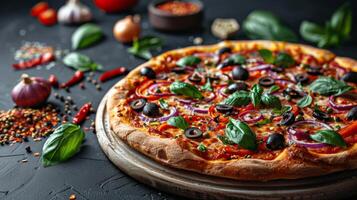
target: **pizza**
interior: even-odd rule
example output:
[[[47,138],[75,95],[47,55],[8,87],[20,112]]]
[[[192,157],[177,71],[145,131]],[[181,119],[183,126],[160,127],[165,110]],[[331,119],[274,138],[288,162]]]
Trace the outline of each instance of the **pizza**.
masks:
[[[357,168],[357,61],[349,58],[339,57],[328,51],[304,45],[281,42],[263,41],[225,41],[214,45],[189,47],[166,52],[137,67],[114,86],[108,95],[107,107],[111,129],[118,137],[132,148],[162,164],[175,168],[197,172],[203,174],[239,180],[256,180],[263,181],[277,179],[293,179],[317,176],[339,171]]]

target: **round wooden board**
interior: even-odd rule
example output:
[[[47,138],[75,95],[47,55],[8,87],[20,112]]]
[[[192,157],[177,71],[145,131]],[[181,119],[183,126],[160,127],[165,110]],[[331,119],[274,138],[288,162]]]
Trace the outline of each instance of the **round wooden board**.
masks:
[[[98,108],[96,116],[96,129],[98,140],[103,150],[110,160],[121,170],[135,179],[141,182],[163,191],[194,199],[215,199],[219,200],[236,199],[275,199],[301,199],[318,200],[329,199],[333,200],[338,199],[346,199],[357,194],[357,171],[347,171],[319,177],[293,180],[283,180],[262,182],[239,181],[209,176],[172,168],[159,164],[142,154],[134,150],[127,145],[110,129],[108,121],[108,116],[106,112],[106,103],[107,95],[105,95]]]

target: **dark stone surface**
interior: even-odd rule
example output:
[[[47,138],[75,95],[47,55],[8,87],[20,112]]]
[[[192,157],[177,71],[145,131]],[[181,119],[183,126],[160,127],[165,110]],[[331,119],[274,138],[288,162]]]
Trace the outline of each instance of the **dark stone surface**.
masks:
[[[0,147],[0,199],[68,199],[70,194],[76,194],[77,199],[157,199],[180,199],[171,195],[162,193],[158,189],[153,189],[141,184],[122,173],[105,157],[98,144],[96,136],[88,131],[82,150],[72,159],[65,163],[51,167],[44,168],[37,157],[25,153],[25,147],[29,144],[34,152],[40,152],[44,142],[32,142]],[[125,13],[107,15],[93,8],[93,10],[96,21],[103,29],[106,36],[105,40],[92,48],[79,51],[88,55],[108,69],[118,66],[127,66],[130,70],[144,61],[134,58],[126,52],[126,47],[114,41],[112,34],[112,27],[115,21],[130,13],[138,13],[143,15],[143,35],[152,34],[160,36],[166,41],[165,50],[192,45],[192,38],[198,36],[203,37],[205,45],[219,41],[209,33],[209,26],[214,18],[221,17],[234,17],[241,22],[248,13],[255,9],[267,9],[276,13],[296,31],[301,21],[305,19],[323,23],[342,1],[322,0],[311,1],[307,0],[293,1],[280,0],[270,1],[249,0],[244,1],[232,0],[205,0],[205,21],[201,32],[176,34],[172,33],[161,33],[151,29],[147,21],[146,12],[146,1],[141,1],[139,6]],[[13,71],[11,65],[14,61],[13,56],[14,51],[25,41],[39,41],[67,50],[70,46],[70,37],[75,28],[59,25],[51,27],[43,27],[33,18],[28,15],[30,8],[36,1],[28,0],[3,1],[0,10],[0,81],[0,109],[9,109],[13,106],[10,95],[11,89],[18,80],[20,75],[25,72],[31,75],[47,77],[51,74],[56,74],[61,81],[66,81],[74,72],[59,62],[49,70],[43,69],[34,69],[23,71]],[[97,92],[92,84],[86,83],[88,89],[81,91],[78,86],[71,89],[71,93],[67,94],[64,90],[58,92],[65,95],[71,95],[79,105],[89,101],[97,106],[104,94],[118,79],[104,83],[102,92]],[[357,58],[356,30],[357,26],[355,19],[352,42],[345,43],[342,47],[333,50],[336,54]],[[65,1],[51,0],[50,4],[57,8]],[[357,2],[351,1],[354,11],[357,11]],[[236,39],[245,39],[241,31]],[[29,159],[27,163],[18,162],[25,158]],[[51,96],[51,102],[58,103],[55,99]],[[86,1],[92,8],[92,1]],[[84,126],[90,125],[88,120]]]

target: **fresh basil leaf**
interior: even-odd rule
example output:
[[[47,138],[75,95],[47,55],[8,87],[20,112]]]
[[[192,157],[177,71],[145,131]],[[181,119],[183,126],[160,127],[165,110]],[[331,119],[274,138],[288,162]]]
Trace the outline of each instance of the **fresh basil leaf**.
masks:
[[[289,105],[285,106],[281,106],[283,107],[279,109],[277,108],[273,108],[272,112],[275,114],[280,116],[280,115],[284,114],[284,113],[292,110],[292,107]]]
[[[274,85],[270,87],[267,93],[272,94],[270,93],[274,93],[274,92],[279,90],[281,88],[277,85]]]
[[[246,61],[245,57],[239,54],[235,54],[231,55],[231,56],[226,59],[228,59],[227,62],[231,65],[236,65],[240,64],[241,65],[246,63]]]
[[[255,107],[259,106],[261,102],[261,97],[263,92],[263,88],[258,84],[254,84],[249,94],[250,98],[251,101],[254,106]]]
[[[148,59],[152,58],[152,55],[151,50],[156,50],[162,47],[163,43],[163,42],[160,38],[153,36],[145,36],[145,37],[138,39],[134,39],[132,47],[128,48],[128,52],[140,58],[148,60]]]
[[[345,142],[341,136],[336,132],[332,130],[320,130],[315,133],[311,135],[310,136],[311,139],[315,141],[331,145],[336,146],[343,147],[347,147],[346,143]]]
[[[257,126],[260,127],[267,124],[271,123],[273,121],[270,119],[265,119],[261,120],[254,124]]]
[[[243,148],[251,150],[256,150],[257,146],[256,136],[254,132],[252,131],[248,125],[243,122],[230,118],[229,121],[226,126],[225,133],[225,134],[229,140]]]
[[[306,95],[297,102],[297,105],[301,108],[303,108],[309,106],[312,102],[313,98],[312,100],[312,97],[308,94]]]
[[[241,90],[243,91],[238,91],[232,94],[225,99],[221,104],[229,105],[234,106],[240,106],[249,104],[250,100],[249,93],[246,91]]]
[[[218,135],[218,139],[225,145],[233,145],[234,143],[228,139],[228,137],[224,135]]]
[[[301,25],[300,26],[300,33],[303,38],[307,41],[316,43],[320,41],[325,35],[325,28],[321,26],[311,22],[307,21],[303,21]]]
[[[84,71],[94,71],[102,69],[102,66],[94,62],[87,56],[79,53],[73,52],[68,54],[63,58],[63,63],[67,66],[71,67],[77,70]]]
[[[321,95],[327,96],[332,95],[340,95],[353,89],[354,88],[348,85],[344,82],[330,77],[321,77],[317,79],[312,83],[311,83],[309,87],[312,92],[317,93]]]
[[[273,55],[272,51],[271,51],[267,49],[262,49],[258,51],[260,55],[266,63],[268,63],[273,64],[275,61],[275,59]]]
[[[207,151],[207,147],[203,144],[201,143],[197,146],[197,150],[201,151],[202,152],[206,152]]]
[[[199,64],[201,61],[201,59],[199,57],[195,56],[187,56],[185,57],[184,57],[180,59],[176,62],[176,66],[177,65],[181,67],[192,66]]]
[[[213,89],[211,83],[210,78],[207,78],[207,80],[205,84],[205,85],[202,86],[201,89],[207,91],[213,91]]]
[[[188,83],[178,81],[174,81],[170,86],[170,90],[172,93],[186,96],[198,99],[202,99],[203,97],[203,96],[199,90],[194,86]]]
[[[85,133],[81,130],[80,126],[69,123],[63,124],[55,129],[54,131],[48,138],[43,146],[41,159],[42,163],[45,167],[48,166],[54,165],[67,160],[76,154],[80,149],[80,147],[85,137]]]
[[[88,47],[96,43],[102,39],[103,35],[103,33],[100,27],[94,24],[89,23],[81,26],[73,33],[71,41],[72,41],[72,48],[76,50],[76,49],[80,49]]]
[[[278,66],[287,67],[289,67],[295,64],[295,61],[289,54],[285,53],[281,53],[283,52],[279,53],[278,53],[275,59],[275,60],[274,64]]]
[[[352,27],[352,11],[349,3],[345,3],[336,10],[333,14],[331,18],[330,23],[332,29],[338,31],[340,37],[344,40],[349,38]]]
[[[189,126],[189,125],[186,121],[182,116],[178,116],[176,117],[171,117],[167,122],[169,125],[179,128],[183,130],[187,129]]]
[[[167,110],[169,107],[168,103],[163,99],[161,97],[158,101],[161,108]]]
[[[266,11],[261,11],[257,10],[250,13],[247,18],[243,22],[242,26],[243,30],[248,37],[252,39],[264,39],[271,40],[292,41],[296,41],[297,37],[295,33],[291,30],[285,26],[281,24],[280,20],[274,15],[270,12]]]
[[[262,95],[261,100],[266,106],[274,108],[281,109],[282,106],[279,98],[276,96],[266,93]]]

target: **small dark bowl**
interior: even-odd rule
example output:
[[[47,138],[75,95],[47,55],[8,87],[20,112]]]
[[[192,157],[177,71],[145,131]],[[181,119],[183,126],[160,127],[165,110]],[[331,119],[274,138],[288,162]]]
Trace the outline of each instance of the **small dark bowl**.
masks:
[[[201,26],[203,18],[203,3],[198,0],[182,0],[185,2],[189,2],[194,3],[199,6],[199,11],[191,14],[185,15],[174,15],[170,13],[161,10],[157,8],[157,5],[168,2],[173,0],[157,0],[152,2],[148,5],[149,19],[150,24],[155,28],[160,30],[169,31],[184,31],[188,30],[199,29]]]

